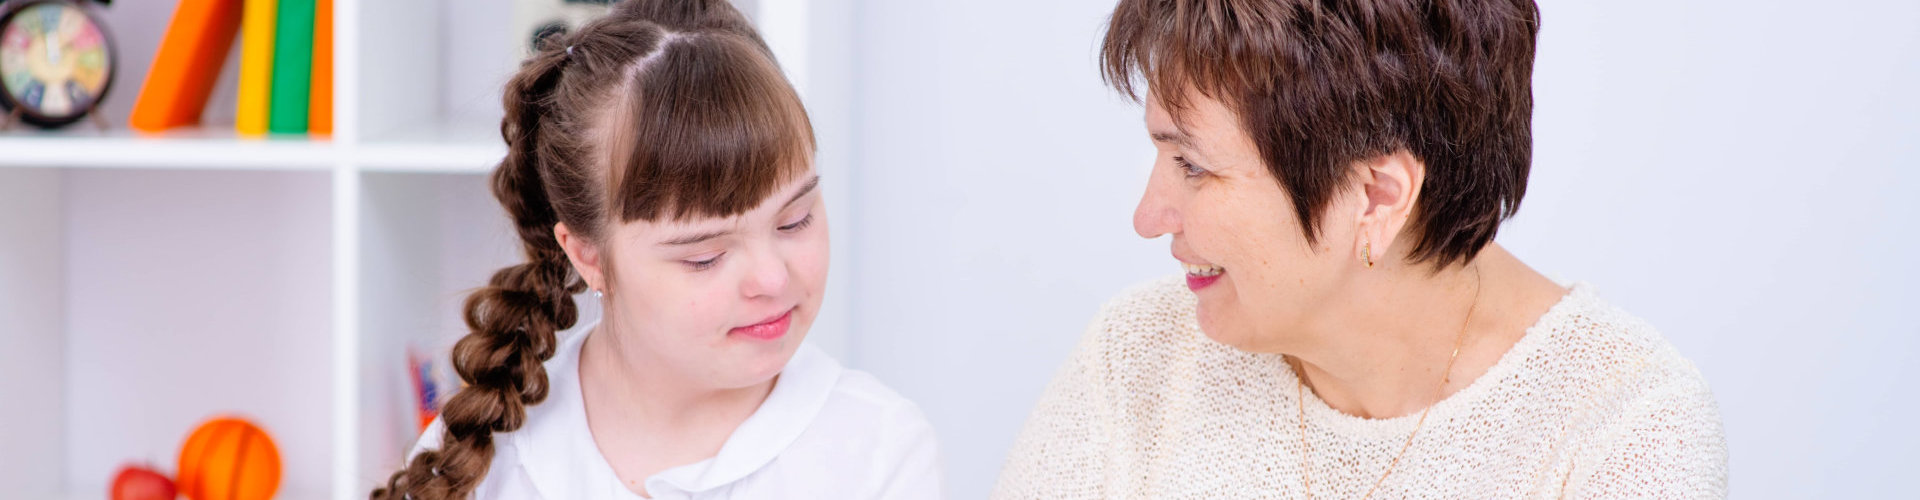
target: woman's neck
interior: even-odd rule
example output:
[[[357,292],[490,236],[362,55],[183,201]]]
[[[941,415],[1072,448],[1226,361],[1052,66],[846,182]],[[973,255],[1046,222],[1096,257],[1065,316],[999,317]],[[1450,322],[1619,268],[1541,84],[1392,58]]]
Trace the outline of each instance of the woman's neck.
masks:
[[[603,321],[586,340],[580,355],[580,380],[589,427],[598,448],[628,489],[645,496],[644,480],[662,471],[713,457],[740,424],[753,414],[769,395],[777,377],[748,387],[724,389],[704,386],[673,370],[647,350],[621,341],[615,325]]]
[[[1375,270],[1356,285],[1358,299],[1325,311],[1326,321],[1310,330],[1312,341],[1289,354],[1296,373],[1327,405],[1348,414],[1366,418],[1390,418],[1413,414],[1468,385],[1493,366],[1566,291],[1529,268],[1496,245],[1489,245],[1473,262],[1434,273],[1419,265]],[[1451,359],[1456,345],[1460,346],[1457,359]]]

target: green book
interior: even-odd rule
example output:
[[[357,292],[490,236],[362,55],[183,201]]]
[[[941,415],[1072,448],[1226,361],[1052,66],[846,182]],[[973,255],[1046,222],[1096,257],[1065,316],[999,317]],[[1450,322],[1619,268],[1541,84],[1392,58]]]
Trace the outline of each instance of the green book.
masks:
[[[268,131],[272,133],[307,133],[309,124],[309,106],[316,5],[316,0],[279,0],[274,45],[274,59],[268,119]]]

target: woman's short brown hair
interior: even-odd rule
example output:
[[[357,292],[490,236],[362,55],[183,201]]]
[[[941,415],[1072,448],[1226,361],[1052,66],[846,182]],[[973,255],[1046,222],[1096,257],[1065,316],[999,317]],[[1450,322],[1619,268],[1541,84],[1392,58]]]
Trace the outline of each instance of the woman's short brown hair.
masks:
[[[1356,162],[1404,151],[1426,164],[1426,176],[1408,228],[1416,233],[1410,259],[1442,267],[1470,260],[1493,239],[1500,222],[1515,213],[1524,194],[1530,163],[1531,73],[1539,24],[1538,7],[1528,0],[1123,0],[1114,10],[1102,49],[1103,76],[1112,87],[1138,100],[1136,74],[1178,123],[1192,92],[1216,100],[1235,112],[1272,173],[1290,197],[1309,241],[1317,241],[1319,217]]]

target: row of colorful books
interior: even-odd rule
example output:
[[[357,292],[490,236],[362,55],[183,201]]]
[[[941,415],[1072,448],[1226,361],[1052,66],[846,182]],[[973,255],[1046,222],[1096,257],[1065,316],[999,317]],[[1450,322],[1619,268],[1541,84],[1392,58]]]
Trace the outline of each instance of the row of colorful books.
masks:
[[[333,0],[180,0],[138,97],[129,121],[134,130],[153,132],[198,124],[237,34],[241,44],[236,129],[241,135],[290,134],[331,134],[333,126]]]

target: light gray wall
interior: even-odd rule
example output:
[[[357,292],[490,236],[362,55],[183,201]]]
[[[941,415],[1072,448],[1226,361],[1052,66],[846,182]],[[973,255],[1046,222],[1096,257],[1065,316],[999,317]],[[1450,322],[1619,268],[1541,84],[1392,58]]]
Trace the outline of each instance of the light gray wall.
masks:
[[[1536,81],[1535,168],[1527,203],[1503,240],[1532,263],[1560,278],[1592,281],[1603,295],[1653,323],[1700,367],[1715,389],[1728,434],[1734,498],[1880,498],[1903,495],[1920,439],[1908,416],[1919,410],[1912,384],[1920,379],[1920,327],[1907,315],[1920,300],[1911,283],[1920,278],[1920,198],[1920,28],[1920,2],[1857,0],[1811,4],[1777,1],[1547,2]]]
[[[1046,1],[901,2],[863,1],[858,12],[856,129],[855,235],[853,268],[855,363],[920,403],[941,435],[953,498],[984,498],[1007,447],[1041,388],[1105,297],[1129,283],[1177,270],[1163,243],[1138,239],[1130,228],[1131,207],[1143,186],[1151,147],[1143,139],[1138,110],[1102,87],[1091,64],[1108,1]]]
[[[64,204],[63,179],[59,169],[0,168],[0,200],[6,200],[6,210],[0,210],[0,347],[0,399],[11,409],[34,409],[7,411],[0,418],[0,448],[9,461],[14,457],[35,457],[0,466],[0,482],[11,494],[52,496],[60,490],[67,454],[65,409],[68,399],[66,372],[66,295],[47,291],[61,289],[66,268],[66,227],[60,218],[45,215],[59,212]]]
[[[1720,400],[1732,452],[1735,498],[1875,497],[1896,491],[1920,441],[1912,426],[1920,326],[1903,314],[1920,302],[1916,189],[1920,182],[1920,3],[1889,0],[1810,4],[1782,1],[1547,1],[1535,80],[1535,167],[1524,209],[1500,236],[1502,242],[1552,277],[1592,282],[1601,294],[1655,324],[1708,375]],[[1135,107],[1101,87],[1093,60],[1111,0],[913,2],[858,0],[853,18],[854,224],[852,249],[836,248],[836,266],[852,266],[853,363],[921,403],[941,433],[954,498],[983,498],[1024,416],[1100,302],[1129,283],[1177,271],[1162,241],[1135,238],[1128,222],[1151,156]]]

